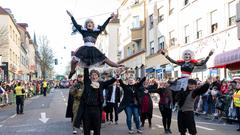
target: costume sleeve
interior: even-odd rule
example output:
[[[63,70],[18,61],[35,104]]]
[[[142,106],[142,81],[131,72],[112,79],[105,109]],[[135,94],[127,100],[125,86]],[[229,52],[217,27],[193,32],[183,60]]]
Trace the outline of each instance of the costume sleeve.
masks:
[[[103,25],[98,27],[99,28],[101,32],[105,30],[106,27],[110,21],[112,17],[109,17],[104,23]]]
[[[192,96],[192,98],[194,98],[207,92],[209,88],[210,84],[209,83],[205,83],[205,84],[193,91]]]
[[[166,56],[166,60],[167,59],[172,63],[179,65],[180,65],[180,62],[178,61],[173,60],[173,59],[168,56]]]
[[[156,89],[149,89],[149,93],[156,93],[160,94],[161,91],[165,89],[166,88],[160,88]]]
[[[121,80],[123,79],[119,79],[120,86],[124,89],[122,90],[124,90],[126,86],[126,84],[123,84],[125,83]]]
[[[117,79],[113,78],[112,79],[102,82],[103,88],[106,89],[109,85],[113,84],[116,80]]]
[[[196,63],[195,66],[204,66],[202,65],[206,64],[210,57],[208,56],[207,55],[206,59]]]
[[[139,86],[140,88],[145,81],[146,79],[146,77],[143,77],[140,81],[139,83],[135,84],[135,86],[139,88]]]
[[[89,85],[91,81],[89,77],[89,69],[88,68],[84,68],[84,84],[85,84],[89,83]]]
[[[146,89],[151,90],[156,90],[158,86],[158,84],[154,84],[147,87],[149,88]]]
[[[77,24],[76,19],[75,21],[74,17],[71,17],[71,18],[73,25],[73,33],[72,31],[73,34],[77,32],[78,30],[82,35],[82,30],[83,32],[82,27],[82,26]]]

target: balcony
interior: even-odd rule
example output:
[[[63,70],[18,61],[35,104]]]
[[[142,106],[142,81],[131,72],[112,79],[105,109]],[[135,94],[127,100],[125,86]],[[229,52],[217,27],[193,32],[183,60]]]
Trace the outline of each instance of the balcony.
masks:
[[[137,40],[145,38],[144,37],[144,26],[141,26],[137,28],[133,28],[132,27],[131,32],[132,41],[136,41]]]

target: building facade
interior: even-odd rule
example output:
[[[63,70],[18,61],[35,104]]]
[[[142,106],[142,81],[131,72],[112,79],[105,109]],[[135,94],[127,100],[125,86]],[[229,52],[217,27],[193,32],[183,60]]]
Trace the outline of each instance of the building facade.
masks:
[[[195,70],[192,76],[193,78],[197,77],[203,80],[210,76],[220,76],[221,79],[226,78],[230,79],[233,69],[235,70],[240,69],[239,67],[231,67],[231,64],[240,65],[235,63],[240,61],[239,54],[240,41],[238,40],[237,35],[238,28],[236,24],[236,7],[238,0],[181,0],[177,1],[173,0],[150,0],[147,4],[148,9],[147,26],[147,51],[146,62],[148,67],[146,71],[152,72],[154,77],[160,78],[171,71],[171,77],[180,77],[180,67],[170,63],[157,52],[160,49],[166,49],[169,56],[176,60],[182,59],[182,54],[184,50],[189,49],[195,53],[195,59],[200,60],[205,59],[210,50],[214,49],[215,52],[206,65],[195,69]],[[227,55],[227,53],[234,51],[234,55]],[[158,73],[162,71],[162,75]]]
[[[36,64],[37,62],[39,66],[39,60],[37,56],[37,47],[33,42],[27,30],[28,24],[24,23],[16,23],[16,21],[10,9],[5,9],[1,7],[0,8],[0,33],[2,33],[0,36],[1,41],[0,42],[0,54],[1,60],[0,65],[1,69],[0,76],[0,80],[8,81],[16,79],[19,80],[31,80],[32,74],[37,74],[36,72],[37,68]],[[37,79],[37,75],[35,79]]]
[[[0,44],[0,54],[2,57],[2,61],[1,66],[2,68],[6,67],[4,71],[1,75],[2,80],[9,80],[16,79],[18,73],[17,71],[20,64],[19,60],[20,56],[20,40],[21,36],[16,23],[15,22],[11,13],[10,10],[6,10],[1,7],[0,8],[0,27],[6,31],[6,36],[4,40],[5,41]]]
[[[121,6],[118,11],[118,17],[120,21],[119,34],[119,50],[118,54],[120,57],[119,64],[123,64],[127,67],[131,67],[131,70],[135,71],[134,77],[140,77],[144,76],[145,66],[145,56],[146,46],[145,25],[145,11],[146,1],[144,0],[119,0],[120,3],[122,3]]]

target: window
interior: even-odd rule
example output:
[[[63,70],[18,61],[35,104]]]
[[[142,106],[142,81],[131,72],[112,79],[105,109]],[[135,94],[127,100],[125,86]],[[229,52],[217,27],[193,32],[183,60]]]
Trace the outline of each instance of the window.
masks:
[[[135,54],[136,53],[135,44],[133,44],[133,46],[132,53]]]
[[[130,56],[132,53],[132,51],[130,47],[128,47],[127,50],[127,56]]]
[[[158,23],[162,22],[164,20],[164,16],[163,11],[164,13],[163,8],[164,7],[162,7],[158,9]]]
[[[174,77],[177,78],[178,78],[178,71],[174,71]]]
[[[233,1],[228,4],[229,13],[228,24],[230,26],[236,23],[236,0]]]
[[[164,36],[162,36],[158,38],[158,47],[159,51],[160,49],[164,49],[164,43],[165,45],[164,40]]]
[[[134,41],[136,42],[137,52],[141,50],[141,40],[136,40],[138,41]]]
[[[139,16],[134,16],[133,19],[133,28],[140,28],[140,23]]]
[[[203,28],[202,19],[200,18],[196,20],[196,26],[197,24],[196,28],[197,34],[197,38],[198,40],[201,36],[202,38],[202,30]]]
[[[184,35],[185,33],[185,43],[188,43],[189,41],[190,34],[189,25],[186,25],[184,28],[184,33],[185,31]]]
[[[184,0],[184,6],[186,6],[189,2],[189,0]]]
[[[153,15],[152,13],[149,17],[149,29],[152,29],[153,27]]]
[[[174,31],[170,31],[172,32],[169,32],[169,37],[170,41],[169,45],[170,43],[170,46],[174,46],[175,44],[176,38],[174,36]]]
[[[174,9],[174,2],[172,2],[176,0],[169,0],[169,15],[171,15],[173,13]]]
[[[218,28],[217,17],[217,10],[216,10],[212,12],[211,13],[211,33],[212,33],[216,32]]]
[[[153,41],[151,42],[150,43],[150,55],[154,54],[154,41]]]

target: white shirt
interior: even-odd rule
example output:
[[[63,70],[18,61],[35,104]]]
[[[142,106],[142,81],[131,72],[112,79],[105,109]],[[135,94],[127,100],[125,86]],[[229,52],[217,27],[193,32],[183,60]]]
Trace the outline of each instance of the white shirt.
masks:
[[[116,91],[116,86],[114,84],[113,88],[110,102],[113,103],[115,103],[115,101],[116,95],[115,97],[116,93],[115,95]]]

